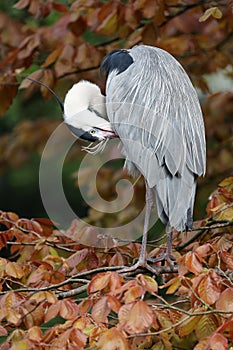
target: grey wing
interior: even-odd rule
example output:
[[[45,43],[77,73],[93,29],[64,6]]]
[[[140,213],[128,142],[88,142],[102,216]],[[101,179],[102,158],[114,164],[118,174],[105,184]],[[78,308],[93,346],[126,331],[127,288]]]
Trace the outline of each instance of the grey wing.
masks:
[[[122,141],[126,157],[126,164],[130,170],[133,164],[144,176],[151,188],[156,188],[157,206],[159,214],[163,222],[170,224],[178,229],[182,229],[190,220],[190,211],[192,215],[195,191],[196,176],[204,174],[205,170],[205,137],[203,119],[197,95],[188,76],[179,63],[169,54],[161,49],[145,46],[138,46],[128,51],[135,62],[119,75],[114,71],[108,76],[106,93],[107,111],[110,122]]]

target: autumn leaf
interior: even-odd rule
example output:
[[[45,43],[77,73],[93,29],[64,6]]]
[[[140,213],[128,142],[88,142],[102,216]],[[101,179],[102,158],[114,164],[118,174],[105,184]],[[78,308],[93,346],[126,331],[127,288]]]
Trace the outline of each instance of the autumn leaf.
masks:
[[[233,258],[232,254],[228,253],[230,252],[222,251],[220,254],[223,261],[226,265],[228,269],[229,269],[233,270]]]
[[[43,336],[43,334],[41,330],[38,326],[34,326],[30,328],[27,335],[28,339],[34,342],[35,343],[40,343],[41,340]]]
[[[147,292],[152,293],[157,293],[158,291],[158,285],[156,281],[151,277],[146,275],[140,274],[138,275],[137,276],[137,280],[139,283],[139,284],[143,286]]]
[[[210,345],[211,350],[227,350],[228,348],[228,342],[226,338],[221,334],[217,333],[214,333],[210,338],[209,343],[209,347]]]
[[[132,334],[141,332],[145,330],[152,325],[153,319],[153,313],[150,307],[143,301],[139,301],[129,304],[123,305],[119,311],[119,315],[118,313],[120,323],[128,333]]]
[[[109,307],[108,300],[107,296],[103,296],[105,297],[100,298],[94,305],[92,309],[92,315],[93,319],[97,322],[100,322],[107,323],[108,320],[107,317],[112,309]]]
[[[217,7],[212,7],[208,9],[207,9],[203,15],[199,18],[199,22],[203,22],[207,20],[210,16],[212,16],[217,19],[221,19],[222,18],[222,14],[221,10]]]
[[[7,275],[15,278],[20,279],[24,276],[24,271],[23,267],[19,264],[15,262],[11,262],[9,261],[6,265],[6,266],[5,270]]]
[[[2,116],[11,105],[15,96],[16,96],[17,92],[17,86],[18,84],[16,79],[12,76],[5,76],[7,75],[0,77],[0,98],[1,102],[0,107],[0,116]]]
[[[233,312],[233,288],[227,288],[222,292],[220,296],[216,302],[216,308],[220,310],[228,311]],[[227,315],[230,317],[232,314]],[[227,316],[226,314],[225,316]]]
[[[219,323],[220,321],[218,317],[217,317],[213,314],[209,315],[203,315],[199,321],[196,326],[195,331],[198,340],[199,339],[203,339],[212,334],[218,327],[220,323]]]
[[[38,303],[42,301],[46,301],[51,304],[53,304],[57,302],[57,298],[54,294],[53,292],[47,291],[39,291],[31,296],[30,299],[33,300],[37,301]]]
[[[179,335],[182,337],[184,337],[188,335],[194,331],[196,327],[196,326],[200,320],[202,316],[195,316],[195,312],[193,316],[193,317],[188,318],[187,320],[183,322],[181,326],[179,326]]]
[[[194,252],[188,252],[185,257],[185,265],[187,269],[197,275],[201,272],[202,268],[202,264],[201,264],[199,256]]]
[[[129,350],[130,348],[126,339],[120,331],[115,328],[111,328],[102,334],[98,342],[98,349],[101,350],[110,350],[108,349],[115,350]]]
[[[208,276],[204,276],[198,286],[198,293],[200,297],[206,304],[211,305],[215,303],[218,300],[221,293],[221,291],[220,287],[214,280],[210,275],[206,275]]]

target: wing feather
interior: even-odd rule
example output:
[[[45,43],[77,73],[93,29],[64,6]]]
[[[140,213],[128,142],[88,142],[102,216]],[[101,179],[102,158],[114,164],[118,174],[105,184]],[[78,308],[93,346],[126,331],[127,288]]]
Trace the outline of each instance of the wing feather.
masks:
[[[157,48],[145,46],[137,46],[128,51],[135,62],[120,74],[113,70],[108,76],[106,90],[106,105],[108,117],[113,128],[119,136],[123,144],[127,160],[135,165],[144,176],[151,188],[156,187],[159,210],[164,222],[166,217],[177,227],[184,227],[184,223],[187,222],[187,210],[193,207],[193,199],[195,191],[195,176],[205,174],[205,137],[202,113],[196,92],[188,76],[180,64],[169,54],[163,50]],[[183,196],[187,196],[187,200],[181,200]],[[176,202],[176,209],[171,209]]]

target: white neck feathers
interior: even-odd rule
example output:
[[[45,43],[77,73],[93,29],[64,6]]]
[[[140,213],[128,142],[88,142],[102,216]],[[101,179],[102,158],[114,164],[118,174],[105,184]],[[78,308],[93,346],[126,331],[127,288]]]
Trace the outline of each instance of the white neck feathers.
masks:
[[[101,93],[100,88],[96,85],[88,81],[83,80],[78,83],[74,84],[68,92],[65,97],[64,104],[64,120],[78,114],[80,112],[88,109],[92,109],[96,111],[102,118],[106,118],[105,97]]]

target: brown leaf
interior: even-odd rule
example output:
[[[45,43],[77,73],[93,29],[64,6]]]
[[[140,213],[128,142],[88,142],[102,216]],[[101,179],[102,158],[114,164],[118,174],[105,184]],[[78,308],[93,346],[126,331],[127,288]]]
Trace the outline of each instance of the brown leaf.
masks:
[[[41,339],[42,341],[43,334],[41,330],[38,326],[34,326],[32,327],[28,330],[28,331],[27,335],[28,339],[34,342],[35,343],[40,343]]]
[[[84,315],[84,314],[88,313],[88,312],[92,306],[92,301],[88,299],[84,299],[80,304],[79,302],[78,308],[79,306],[79,311],[80,315]]]
[[[85,259],[88,253],[88,249],[84,248],[84,249],[78,251],[70,256],[66,261],[66,263],[71,269],[75,267],[82,261]]]
[[[15,262],[11,262],[9,261],[6,265],[6,266],[5,270],[7,275],[15,278],[20,279],[24,276],[24,271],[23,267],[19,264]]]
[[[123,305],[119,311],[119,320],[122,325],[127,332],[131,334],[135,333],[139,333],[145,330],[151,326],[153,322],[153,313],[150,307],[143,301],[137,301],[137,302],[130,304]]]
[[[224,263],[226,264],[227,268],[233,270],[233,258],[232,254],[229,253],[225,251],[223,251],[219,254],[221,254],[221,257]]]
[[[157,41],[158,35],[158,29],[155,25],[154,23],[150,23],[145,26],[144,27],[142,34],[143,43],[146,45],[148,45],[155,46]]]
[[[0,102],[1,100],[0,107],[0,116],[2,116],[7,110],[11,105],[15,96],[16,96],[18,88],[18,84],[16,79],[15,78],[15,77],[8,75],[10,76],[2,76],[0,79]]]
[[[92,309],[92,315],[93,319],[97,322],[103,323],[107,323],[108,321],[107,317],[109,314],[111,310],[108,304],[108,300],[107,296],[104,296],[95,303]]]
[[[217,285],[213,278],[212,279],[210,275],[208,275],[203,278],[198,286],[198,293],[200,297],[206,304],[211,305],[215,303],[218,299],[220,295],[221,292],[220,287],[221,286]]]
[[[47,291],[40,291],[34,294],[30,297],[30,300],[34,300],[38,302],[38,303],[43,301],[47,301],[48,303],[53,304],[57,302],[57,298],[53,292]]]
[[[6,329],[2,326],[0,326],[0,336],[3,337],[1,336],[6,336],[8,334]]]
[[[197,275],[201,272],[202,268],[202,264],[201,263],[198,255],[194,252],[188,252],[185,257],[185,265],[187,269]]]
[[[100,273],[95,276],[92,279],[88,286],[88,294],[91,294],[103,289],[108,285],[110,278],[110,273],[106,272],[108,273],[102,272],[104,273]]]
[[[130,350],[129,344],[124,336],[120,331],[115,328],[112,328],[101,334],[100,338],[97,345],[99,350]]]
[[[129,289],[128,289],[124,295],[123,300],[125,303],[126,304],[130,303],[141,297],[144,293],[144,291],[142,287],[138,285],[136,285]]]
[[[156,281],[151,277],[146,275],[140,274],[138,275],[137,276],[137,280],[139,283],[139,284],[143,286],[147,292],[152,293],[157,293],[158,291],[158,285]]]
[[[221,294],[219,298],[216,302],[216,308],[220,310],[228,311],[233,312],[233,288],[226,288]],[[231,315],[232,314],[229,314],[229,318]],[[223,315],[226,316],[228,315]]]
[[[121,308],[122,304],[121,303],[116,297],[109,295],[107,297],[109,307],[116,313],[118,313],[120,308]]]

